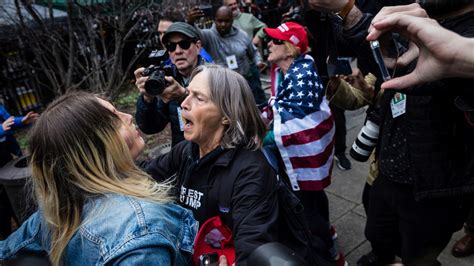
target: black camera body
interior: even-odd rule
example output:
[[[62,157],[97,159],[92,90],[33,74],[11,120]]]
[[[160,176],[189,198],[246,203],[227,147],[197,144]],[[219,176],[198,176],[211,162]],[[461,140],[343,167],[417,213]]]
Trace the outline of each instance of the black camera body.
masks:
[[[142,76],[147,76],[149,77],[145,84],[145,89],[146,93],[152,96],[157,96],[161,94],[169,84],[165,79],[165,76],[170,76],[176,79],[178,79],[177,71],[173,66],[169,65],[165,65],[165,63],[169,57],[166,50],[159,50],[155,51],[152,51],[149,56],[148,59],[151,65],[142,72]]]

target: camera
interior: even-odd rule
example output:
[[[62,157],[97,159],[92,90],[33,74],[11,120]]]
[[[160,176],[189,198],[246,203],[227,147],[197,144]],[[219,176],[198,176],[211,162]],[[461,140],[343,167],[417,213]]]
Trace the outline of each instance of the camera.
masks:
[[[177,74],[175,69],[170,65],[166,65],[166,62],[169,57],[166,50],[155,50],[150,53],[148,59],[151,65],[144,70],[142,74],[144,76],[149,76],[148,80],[144,83],[146,93],[152,96],[160,95],[169,84],[165,79],[165,76],[170,76],[177,79]]]
[[[366,122],[359,133],[351,148],[350,152],[350,156],[357,161],[362,162],[366,162],[376,145],[378,140],[379,134],[379,130],[380,116],[377,109],[369,109]]]

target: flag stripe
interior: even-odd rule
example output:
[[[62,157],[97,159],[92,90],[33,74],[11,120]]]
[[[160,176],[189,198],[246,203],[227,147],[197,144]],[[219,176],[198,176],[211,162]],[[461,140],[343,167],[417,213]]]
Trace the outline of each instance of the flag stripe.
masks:
[[[327,119],[331,116],[331,112],[328,104],[326,99],[324,98],[321,102],[320,106],[320,110],[314,112],[306,115],[305,118],[288,120],[284,121],[281,117],[282,122],[285,126],[281,128],[281,136],[292,134],[295,132],[295,129],[298,129],[299,131],[313,128],[317,124]],[[278,113],[282,116],[274,106],[273,109],[274,113]]]
[[[324,189],[328,186],[330,185],[331,181],[330,176],[328,176],[322,180],[318,181],[317,180],[307,181],[298,181],[298,186],[299,184],[300,189],[304,190],[313,191],[319,191]]]
[[[333,151],[334,143],[334,137],[333,139],[329,145],[325,148],[323,152],[316,155],[300,157],[290,157],[290,161],[294,169],[303,168],[317,168],[323,166],[329,159]]]
[[[335,128],[332,126],[331,130],[326,135],[322,136],[319,140],[312,142],[304,144],[298,145],[294,145],[287,147],[285,147],[289,154],[292,154],[292,156],[302,157],[307,156],[315,155],[320,153],[331,143],[335,133]]]
[[[320,140],[325,135],[330,132],[333,127],[333,120],[332,116],[328,116],[330,117],[315,126],[315,127],[301,131],[288,135],[282,137],[282,142],[284,147],[289,147],[287,146],[293,145],[304,144]]]
[[[319,168],[303,168],[295,169],[293,174],[297,175],[298,179],[299,180],[303,181],[318,180],[322,180],[327,177],[329,176],[332,171],[333,163],[333,155],[331,155],[324,166],[323,166]]]

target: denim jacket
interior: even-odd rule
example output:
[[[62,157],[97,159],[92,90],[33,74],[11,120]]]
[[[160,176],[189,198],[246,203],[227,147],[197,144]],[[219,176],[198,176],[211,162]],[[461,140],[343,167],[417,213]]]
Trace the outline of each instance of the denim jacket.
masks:
[[[198,224],[194,219],[191,211],[173,204],[159,204],[122,195],[110,194],[109,195],[91,200],[85,206],[81,225],[68,243],[63,256],[62,264],[67,265],[150,265],[188,265],[193,249],[193,244],[198,228]],[[6,241],[0,241],[0,260],[14,258],[16,253],[20,251],[50,251],[50,245],[47,226],[40,212],[36,212],[16,231]]]

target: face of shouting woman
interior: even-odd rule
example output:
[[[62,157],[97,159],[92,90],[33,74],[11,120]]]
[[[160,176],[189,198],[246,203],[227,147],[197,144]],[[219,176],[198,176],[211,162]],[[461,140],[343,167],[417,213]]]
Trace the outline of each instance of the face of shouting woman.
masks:
[[[199,145],[201,157],[213,150],[220,144],[225,131],[226,123],[223,115],[218,108],[215,103],[211,101],[208,75],[205,70],[194,77],[188,86],[189,94],[181,105],[183,109],[182,115],[185,120],[184,135],[185,139],[193,142]]]
[[[102,99],[98,98],[98,101],[105,107],[117,115],[122,122],[119,129],[119,133],[123,138],[130,150],[130,153],[133,159],[136,159],[140,155],[144,148],[145,143],[139,132],[136,128],[135,124],[133,122],[133,116],[129,114],[118,111],[111,103]]]
[[[292,53],[291,52],[287,47],[284,42],[280,40],[272,39],[268,44],[269,53],[268,57],[268,61],[281,67],[281,65],[287,62],[293,61]]]

